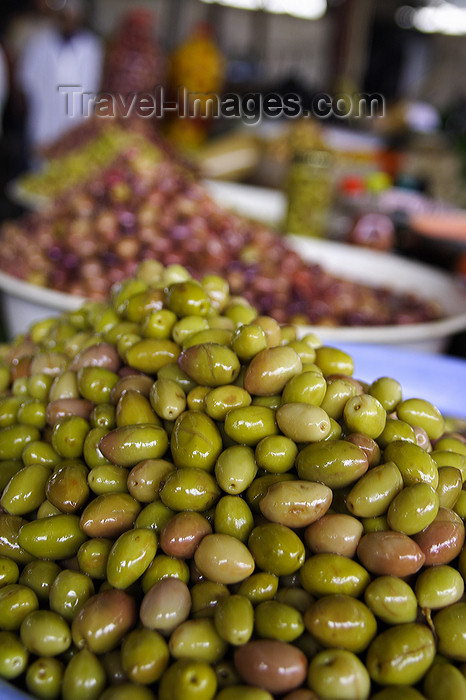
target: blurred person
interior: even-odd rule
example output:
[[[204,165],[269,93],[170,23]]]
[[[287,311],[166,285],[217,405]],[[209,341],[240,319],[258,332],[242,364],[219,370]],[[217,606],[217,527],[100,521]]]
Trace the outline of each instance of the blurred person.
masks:
[[[35,36],[31,37],[20,58],[17,73],[17,81],[26,101],[26,137],[30,154],[31,165],[37,165],[40,149],[56,139],[66,131],[76,125],[86,112],[87,104],[81,109],[79,96],[74,97],[59,86],[77,86],[77,90],[93,94],[97,93],[100,84],[102,67],[102,48],[100,39],[84,26],[84,6],[82,0],[63,0],[61,8],[56,10],[54,26],[47,28],[42,28]]]
[[[0,44],[0,137],[3,132],[3,119],[4,109],[8,98],[9,92],[9,74],[8,65],[4,50]]]
[[[165,78],[165,58],[155,35],[156,17],[151,10],[141,7],[136,7],[126,12],[123,16],[115,33],[111,39],[105,57],[102,82],[102,92],[126,96],[131,93],[152,92],[156,86],[163,85]]]
[[[216,40],[213,27],[204,21],[196,24],[188,36],[173,52],[170,58],[168,85],[172,100],[184,100],[178,90],[186,90],[188,115],[182,117],[175,114],[168,124],[167,135],[175,143],[187,149],[195,149],[204,142],[212,128],[214,116],[211,111],[211,95],[219,96],[225,82],[226,60]]]

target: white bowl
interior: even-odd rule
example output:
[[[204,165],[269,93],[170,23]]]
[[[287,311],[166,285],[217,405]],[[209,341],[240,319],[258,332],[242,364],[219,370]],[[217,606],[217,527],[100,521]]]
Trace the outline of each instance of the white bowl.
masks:
[[[391,254],[381,253],[360,247],[300,236],[287,235],[286,240],[288,245],[298,252],[305,260],[321,264],[326,270],[334,275],[376,286],[385,286],[394,291],[409,291],[426,300],[438,300],[444,308],[445,316],[440,320],[416,324],[373,327],[350,327],[300,326],[299,332],[301,336],[308,332],[314,332],[326,343],[337,343],[348,342],[396,345],[425,352],[442,352],[446,347],[451,336],[466,330],[466,293],[452,276],[438,269]],[[27,330],[32,322],[53,315],[80,307],[83,299],[78,297],[29,284],[0,272],[1,303],[7,334],[12,337]],[[205,180],[205,184],[212,197],[220,204],[236,211],[242,215],[261,220],[270,225],[278,225],[283,219],[286,208],[286,200],[283,193],[269,189],[234,183]]]
[[[337,276],[374,286],[386,287],[395,292],[412,292],[421,299],[438,301],[443,308],[445,316],[438,320],[414,324],[383,326],[350,326],[346,327],[300,326],[300,335],[313,331],[326,343],[366,343],[378,345],[393,345],[425,352],[442,352],[446,347],[451,336],[466,330],[466,291],[452,275],[431,266],[412,261],[402,257],[346,244],[289,235],[286,239],[288,243],[303,259],[321,264],[324,269]]]
[[[445,310],[445,316],[439,320],[416,324],[372,327],[354,327],[299,326],[299,336],[314,331],[327,345],[348,342],[381,345],[394,345],[426,352],[442,352],[446,347],[450,337],[466,329],[466,293],[450,275],[429,266],[391,255],[353,246],[295,236],[287,236],[288,245],[298,252],[305,260],[321,264],[326,270],[334,275],[376,286],[386,286],[395,291],[412,292],[422,298],[440,301]],[[30,284],[0,272],[0,282],[2,313],[8,336],[12,337],[27,330],[32,322],[78,308],[84,302],[82,298]]]
[[[21,333],[26,332],[32,323],[51,316],[57,316],[64,312],[74,310],[80,307],[85,300],[81,297],[30,284],[0,271],[0,289],[1,315],[7,336],[12,338]]]

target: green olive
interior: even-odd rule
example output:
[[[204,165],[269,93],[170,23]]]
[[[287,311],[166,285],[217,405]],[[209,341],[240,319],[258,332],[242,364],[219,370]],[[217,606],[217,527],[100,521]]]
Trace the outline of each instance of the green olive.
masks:
[[[208,329],[201,330],[190,335],[184,340],[182,348],[184,350],[195,345],[214,343],[220,345],[229,346],[232,335],[232,330],[228,328],[213,328],[209,325]]]
[[[248,598],[254,606],[263,601],[273,599],[277,592],[279,580],[276,575],[268,572],[258,572],[253,574],[241,582],[238,591],[239,594]]]
[[[343,415],[344,420],[350,432],[363,432],[375,440],[381,434],[384,429],[386,421],[386,411],[380,402],[372,395],[363,393],[349,399],[344,406]]]
[[[424,482],[431,485],[435,489],[438,485],[438,468],[436,463],[428,453],[416,444],[402,440],[395,440],[387,445],[384,451],[384,460],[395,462],[401,473],[406,486],[419,482]]]
[[[257,565],[263,570],[278,576],[288,575],[298,571],[303,564],[305,557],[304,545],[296,533],[288,527],[277,523],[267,523],[258,526],[253,529],[249,537],[248,546]]]
[[[109,432],[100,441],[99,448],[103,455],[114,464],[125,467],[131,467],[144,459],[156,459],[164,456],[168,446],[168,437],[166,432],[162,427],[152,424],[141,424],[120,427]]]
[[[251,510],[246,501],[239,496],[234,496],[226,495],[219,500],[215,506],[214,525],[215,532],[230,535],[237,538],[243,542],[247,541],[250,533],[254,526],[254,519]]]
[[[2,630],[13,631],[19,629],[22,622],[29,613],[38,609],[39,605],[38,597],[34,591],[25,585],[21,584],[14,583],[4,586],[0,590],[0,627]]]
[[[308,673],[308,685],[318,696],[322,700],[334,700],[334,698],[344,698],[348,700],[367,700],[370,694],[371,684],[369,675],[366,668],[357,655],[345,649],[326,649],[317,653],[310,661]]]
[[[19,570],[18,566],[15,561],[9,558],[10,557],[0,556],[0,588],[17,582],[19,577]]]
[[[98,700],[107,684],[105,670],[99,658],[91,651],[87,649],[82,649],[73,656],[64,671],[62,687],[62,700]]]
[[[387,417],[384,428],[377,438],[377,442],[381,449],[385,449],[389,443],[396,441],[404,440],[412,443],[416,443],[416,435],[414,429],[409,424],[402,420]]]
[[[46,404],[42,401],[33,398],[23,401],[18,410],[16,418],[18,423],[35,427],[42,431],[46,424]]]
[[[172,333],[174,326],[177,321],[177,316],[171,311],[167,309],[158,309],[146,315],[142,322],[141,331],[144,338],[169,339]]]
[[[124,470],[127,475],[127,484],[130,494],[141,503],[149,503],[157,499],[159,491],[167,475],[176,469],[173,463],[162,459],[148,459],[140,462],[132,468],[129,474]]]
[[[244,389],[234,385],[223,385],[213,389],[207,393],[204,399],[205,412],[214,420],[219,421],[224,419],[229,410],[235,408],[239,408],[251,405],[251,395]]]
[[[193,467],[205,469],[212,472],[216,461],[222,450],[222,441],[220,433],[213,420],[207,414],[197,411],[186,411],[179,416],[175,423],[171,437],[171,452],[173,460],[177,468]]]
[[[376,577],[373,581],[371,581],[364,592],[364,599],[366,604],[379,619],[390,625],[394,625],[416,621],[417,611],[417,600],[412,588],[402,579],[396,576],[386,575]]]
[[[251,394],[265,396],[280,393],[290,378],[301,373],[302,369],[302,363],[300,357],[293,348],[289,346],[279,346],[267,348],[261,351],[253,357],[248,366],[244,378],[244,388]]]
[[[81,457],[83,453],[84,442],[90,427],[89,422],[80,416],[68,416],[55,424],[52,434],[52,445],[55,451],[62,457],[66,459],[73,459]]]
[[[28,425],[14,424],[0,429],[0,460],[6,460],[19,459],[24,449],[29,443],[40,439],[40,432],[36,427]]]
[[[320,346],[315,349],[316,355],[315,362],[322,370],[324,377],[335,374],[352,375],[354,370],[353,360],[349,354],[337,348],[329,346]]]
[[[246,492],[246,500],[252,511],[258,513],[260,512],[260,502],[266,495],[268,490],[273,484],[288,481],[292,481],[296,479],[295,474],[288,472],[287,473],[269,474],[255,478],[249,487]]]
[[[366,455],[361,448],[354,444],[344,440],[332,439],[306,445],[299,453],[296,460],[296,465],[299,477],[306,480],[319,481],[331,488],[342,488],[356,481],[367,471],[368,463]]]
[[[466,697],[466,678],[457,667],[449,663],[434,663],[426,674],[423,680],[423,692],[427,700],[435,700],[439,697],[458,698]]]
[[[59,614],[70,624],[77,611],[95,592],[92,580],[88,575],[80,572],[65,569],[58,574],[50,587],[49,598],[50,609]]]
[[[17,421],[17,415],[23,400],[18,396],[4,396],[0,398],[0,428],[4,428],[10,426],[15,425]]]
[[[240,582],[249,576],[254,571],[254,562],[250,544],[251,534],[249,540],[249,549],[237,538],[227,534],[217,533],[206,535],[201,541],[194,554],[195,563],[200,572],[210,580],[218,583],[231,584]]]
[[[257,605],[254,611],[254,630],[256,635],[261,638],[274,639],[286,642],[291,642],[299,637],[304,632],[304,623],[302,614],[295,608],[285,603],[276,600],[262,601]]]
[[[277,423],[282,433],[294,441],[300,443],[321,441],[328,437],[331,429],[330,418],[321,407],[305,403],[284,403],[276,410],[276,417]]]
[[[200,283],[194,280],[191,279],[183,281],[177,282],[168,287],[165,293],[165,300],[168,308],[174,312],[179,317],[190,315],[205,316],[209,313],[211,306],[210,300],[205,290]]]
[[[226,280],[224,280],[221,276],[213,274],[205,274],[201,280],[201,285],[207,293],[213,307],[218,311],[223,310],[229,298],[229,286]]]
[[[187,404],[187,408],[190,410],[205,411],[205,396],[211,391],[211,387],[197,386],[188,393],[186,398]]]
[[[220,453],[215,464],[215,475],[217,483],[227,494],[234,495],[241,493],[247,489],[253,481],[257,471],[257,465],[255,459],[255,453],[251,447],[244,445],[234,445],[227,448]]]
[[[230,591],[227,585],[225,584],[205,579],[195,582],[190,590],[192,603],[191,616],[194,619],[203,618],[207,617],[213,619],[215,614],[215,610],[219,602],[225,598],[230,596]]]
[[[206,510],[215,504],[220,495],[220,490],[213,476],[204,469],[192,467],[179,468],[168,475],[160,492],[160,498],[163,504],[172,510],[176,511],[189,510],[202,511]]]
[[[80,527],[80,520],[78,516],[71,514],[60,514],[25,523],[21,528],[18,535],[18,544],[35,557],[53,559],[65,559],[76,554],[81,544],[87,539]]]
[[[413,535],[427,528],[434,520],[437,515],[439,508],[439,497],[436,491],[427,483],[416,483],[402,489],[393,499],[387,511],[387,521],[391,529],[399,531],[409,535]]]
[[[440,507],[443,507],[452,509],[455,505],[460,495],[462,487],[462,476],[461,472],[458,468],[451,466],[444,466],[438,468],[439,482],[436,490],[438,494]]]
[[[34,591],[40,601],[44,603],[48,603],[50,590],[53,583],[56,577],[60,572],[61,568],[55,561],[36,559],[24,566],[18,582],[23,585]]]
[[[253,405],[230,410],[225,418],[224,428],[226,435],[237,443],[254,446],[264,438],[268,436],[278,434],[278,429],[274,410],[270,408],[256,405]]]
[[[215,609],[214,618],[214,622],[216,630],[223,640],[234,646],[238,646],[244,644],[249,641],[253,632],[254,624],[254,610],[251,602],[248,597],[240,594],[236,594],[224,598],[219,601]]]
[[[287,472],[293,467],[298,450],[294,441],[290,438],[283,435],[272,435],[262,439],[256,446],[255,451],[255,458],[258,466],[267,471],[273,473],[278,473]]]
[[[294,480],[292,481],[283,481],[270,485],[265,495],[259,502],[260,511],[269,521],[280,523],[291,528],[298,528],[305,527],[322,517],[331,505],[333,495],[331,489],[323,484],[307,481]]]
[[[161,378],[155,381],[151,389],[150,396],[150,402],[154,410],[159,417],[165,420],[174,420],[186,409],[186,395],[182,388],[173,379]]]
[[[158,700],[213,700],[217,689],[217,681],[215,672],[210,664],[204,661],[188,659],[179,659],[169,666],[163,675],[159,685]]]
[[[111,391],[119,379],[118,374],[104,367],[98,367],[84,366],[77,372],[78,388],[81,395],[86,399],[96,404],[106,402],[110,399]]]
[[[415,592],[419,605],[423,608],[436,609],[443,608],[455,603],[461,599],[464,591],[464,581],[459,571],[447,565],[441,565],[432,567],[426,569],[420,573],[416,580],[415,587]]]
[[[457,602],[444,608],[437,612],[433,620],[435,630],[437,637],[438,652],[450,659],[462,662],[466,662],[466,629],[465,625],[466,617],[466,602]]]
[[[169,578],[175,578],[180,580],[187,584],[190,577],[189,567],[185,561],[181,559],[163,554],[157,554],[148,567],[143,576],[141,582],[143,592],[146,593],[155,584],[162,580]]]
[[[19,533],[21,528],[27,521],[20,516],[16,516],[5,513],[0,513],[0,555],[9,557],[18,564],[26,564],[36,558],[23,548],[19,543]]]
[[[213,342],[192,346],[183,350],[178,360],[179,367],[192,379],[200,385],[214,387],[233,383],[239,373],[240,365],[238,358],[228,347]]]
[[[117,427],[140,424],[148,424],[161,425],[160,419],[153,409],[148,398],[138,391],[130,390],[126,390],[122,395],[118,401],[115,415]]]
[[[71,643],[71,632],[67,623],[61,615],[49,610],[36,610],[31,612],[23,619],[20,629],[20,637],[23,644],[29,652],[38,656],[56,656],[67,650]]]
[[[19,460],[5,460],[1,462],[0,477],[0,491],[4,492],[3,491],[6,486],[12,477],[21,469],[25,466],[29,466],[29,464],[23,461]],[[36,463],[35,461],[32,463]]]
[[[156,500],[145,506],[138,514],[134,523],[135,527],[147,527],[153,529],[158,534],[160,533],[165,525],[175,513],[172,509],[168,508],[162,501]]]
[[[343,594],[358,597],[363,593],[370,581],[370,576],[366,569],[354,560],[342,555],[330,553],[319,553],[306,560],[300,570],[300,579],[302,587],[312,595],[323,596],[334,594]]]
[[[436,651],[434,638],[430,629],[425,625],[413,622],[400,625],[395,625],[380,633],[373,641],[369,647],[366,658],[366,666],[372,680],[376,683],[383,685],[414,685],[418,683],[432,664]]]
[[[113,543],[109,538],[100,537],[87,540],[79,547],[77,554],[77,558],[80,570],[93,579],[102,580],[106,578],[106,568],[108,556]]]
[[[256,355],[267,347],[267,340],[265,332],[260,326],[253,324],[243,324],[236,329],[231,340],[231,347],[238,357],[243,362],[248,362]]]
[[[56,451],[53,448],[51,444],[43,440],[39,440],[28,444],[24,449],[22,455],[22,461],[25,467],[34,464],[41,464],[54,468],[60,461],[60,457]],[[1,484],[1,477],[0,479],[0,486]]]
[[[225,654],[228,644],[218,633],[213,619],[209,618],[199,618],[197,619],[189,619],[183,622],[171,633],[168,646],[171,656],[177,659],[189,659],[199,661],[203,661],[212,664],[221,659]]]
[[[389,462],[375,466],[365,473],[353,486],[347,496],[346,503],[349,511],[358,517],[368,518],[369,517],[376,517],[384,514],[394,498],[403,489],[403,480],[400,471],[394,462]]]
[[[148,374],[156,374],[163,366],[176,360],[180,353],[179,347],[172,341],[168,339],[160,339],[146,338],[133,343],[126,352],[126,363],[135,369]]]
[[[121,662],[123,670],[128,678],[134,682],[149,685],[159,680],[167,667],[169,662],[169,653],[167,643],[159,632],[152,629],[143,628],[130,631],[121,645]]]
[[[358,654],[365,650],[377,633],[377,623],[373,613],[368,606],[361,601],[345,594],[335,594],[320,598],[309,607],[304,616],[304,624],[313,637],[325,648],[341,647]]]
[[[282,397],[283,403],[308,403],[316,406],[320,406],[325,396],[327,384],[321,372],[315,371],[303,371],[302,373],[289,379],[282,391]]]
[[[368,393],[374,397],[380,402],[387,413],[393,412],[402,399],[402,388],[399,382],[392,377],[382,376],[373,381],[369,387]]]
[[[65,666],[62,661],[54,657],[40,657],[31,663],[26,672],[25,681],[27,689],[33,696],[42,700],[54,700],[60,697],[62,690],[62,684]]]
[[[7,680],[12,680],[18,677],[26,670],[29,657],[29,653],[20,640],[17,635],[12,632],[2,630],[0,633],[0,677]]]
[[[110,463],[106,463],[94,467],[89,471],[87,481],[92,492],[97,495],[116,492],[125,493],[129,490],[127,486],[128,474],[128,470],[124,468]]]
[[[433,404],[423,399],[413,398],[402,401],[397,405],[396,410],[397,416],[402,420],[413,426],[418,426],[424,429],[430,439],[435,440],[441,437],[445,430],[444,419],[439,410]]]
[[[24,515],[36,509],[41,504],[45,497],[45,488],[51,472],[50,467],[42,464],[34,464],[21,469],[13,475],[3,491],[0,503],[5,512],[15,515]]]
[[[110,550],[107,561],[107,581],[115,588],[126,589],[141,576],[142,576],[155,556],[158,542],[157,536],[153,530],[145,528],[134,528],[121,534],[115,542]]]

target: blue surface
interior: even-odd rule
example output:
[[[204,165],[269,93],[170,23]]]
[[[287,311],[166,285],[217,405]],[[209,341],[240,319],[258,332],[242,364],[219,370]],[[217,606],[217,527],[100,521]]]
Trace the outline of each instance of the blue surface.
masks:
[[[369,382],[381,376],[391,376],[400,382],[403,392],[403,398],[423,398],[433,403],[444,415],[456,418],[466,419],[466,360],[449,356],[408,351],[390,346],[376,346],[338,343],[338,347],[352,355],[355,364],[354,377]]]
[[[348,352],[353,357],[355,368],[354,377],[369,382],[381,376],[390,376],[398,380],[402,387],[404,399],[417,397],[428,400],[435,404],[445,415],[466,420],[466,360],[441,355],[411,352],[388,346],[374,346],[355,344],[343,344],[339,343],[337,347]],[[0,700],[25,700],[29,696],[0,680]]]

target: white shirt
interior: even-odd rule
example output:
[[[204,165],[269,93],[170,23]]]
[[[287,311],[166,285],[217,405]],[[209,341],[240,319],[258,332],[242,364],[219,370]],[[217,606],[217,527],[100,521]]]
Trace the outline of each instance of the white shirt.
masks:
[[[81,99],[77,94],[72,98],[62,86],[78,86],[74,90],[88,92],[95,94],[99,88],[102,68],[102,48],[99,39],[89,31],[83,30],[67,41],[63,40],[59,33],[53,29],[44,29],[28,43],[20,59],[18,73],[19,84],[24,93],[28,107],[26,130],[30,145],[33,149],[48,144],[73,127],[84,117],[80,105]]]

